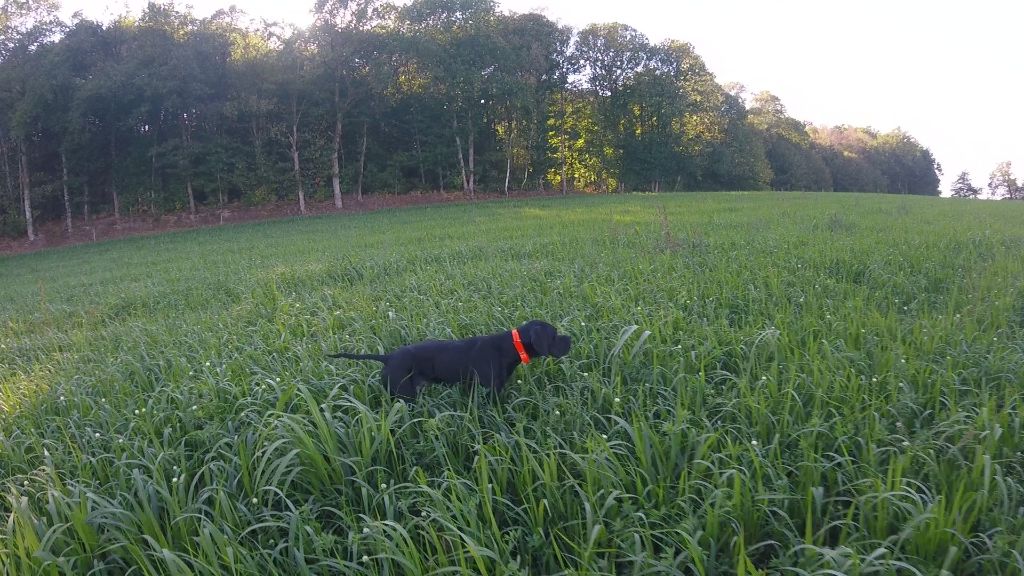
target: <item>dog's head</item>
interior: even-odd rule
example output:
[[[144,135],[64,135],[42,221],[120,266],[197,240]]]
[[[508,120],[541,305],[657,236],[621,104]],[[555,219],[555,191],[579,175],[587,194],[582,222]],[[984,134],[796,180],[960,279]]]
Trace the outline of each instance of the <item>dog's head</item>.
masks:
[[[571,338],[566,335],[559,335],[555,327],[545,321],[531,320],[518,328],[523,343],[532,356],[543,356],[562,357],[569,353],[571,345]]]

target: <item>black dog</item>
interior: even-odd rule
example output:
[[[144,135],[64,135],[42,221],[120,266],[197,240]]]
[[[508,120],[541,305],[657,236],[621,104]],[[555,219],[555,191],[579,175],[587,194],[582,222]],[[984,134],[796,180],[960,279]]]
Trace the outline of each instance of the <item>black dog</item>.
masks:
[[[559,335],[553,326],[543,321],[532,320],[512,331],[451,341],[429,340],[401,347],[385,355],[340,353],[329,356],[361,360],[374,360],[382,362],[381,381],[392,396],[407,399],[413,399],[420,389],[429,382],[452,384],[476,380],[485,387],[499,393],[519,363],[528,363],[530,358],[540,356],[563,357],[569,352],[571,341],[569,336]]]

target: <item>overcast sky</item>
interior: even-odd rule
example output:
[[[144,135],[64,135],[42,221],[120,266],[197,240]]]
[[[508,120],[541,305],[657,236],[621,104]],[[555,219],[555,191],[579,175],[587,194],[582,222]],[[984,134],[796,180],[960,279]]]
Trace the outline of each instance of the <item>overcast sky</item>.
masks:
[[[578,28],[596,22],[621,22],[634,27],[656,42],[670,37],[692,43],[720,82],[739,81],[752,92],[767,90],[779,96],[793,117],[818,124],[870,126],[883,132],[900,126],[930,148],[944,169],[943,194],[961,170],[970,170],[975,185],[985,187],[991,171],[999,161],[1012,160],[1019,180],[1024,179],[1024,18],[1024,3],[1017,0],[928,1],[924,0],[862,0],[842,3],[825,0],[627,0],[498,0],[503,10],[543,12],[550,18]],[[191,5],[195,14],[204,16],[233,4],[255,16],[307,26],[313,0],[195,0],[177,3]],[[80,9],[88,17],[105,21],[128,10],[137,14],[146,3],[142,0],[63,0],[66,15]]]

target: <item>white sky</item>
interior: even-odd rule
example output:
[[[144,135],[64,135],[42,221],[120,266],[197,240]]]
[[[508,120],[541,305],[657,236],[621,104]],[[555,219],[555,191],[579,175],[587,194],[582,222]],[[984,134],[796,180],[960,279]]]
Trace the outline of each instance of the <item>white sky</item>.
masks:
[[[655,42],[668,38],[691,42],[720,82],[739,81],[752,92],[768,90],[779,96],[793,117],[819,124],[869,126],[884,132],[901,126],[931,150],[944,169],[943,194],[961,170],[969,170],[975,186],[986,187],[990,171],[1001,161],[1012,160],[1019,181],[1024,177],[1024,3],[1017,0],[859,0],[855,3],[820,0],[499,0],[502,9],[520,12],[537,10],[558,21],[579,28],[591,23],[620,22],[633,26]],[[308,25],[313,0],[178,0],[178,5],[191,5],[195,14],[205,16],[232,3],[254,16]],[[66,15],[80,9],[88,17],[106,21],[127,9],[138,14],[146,0],[63,0]]]

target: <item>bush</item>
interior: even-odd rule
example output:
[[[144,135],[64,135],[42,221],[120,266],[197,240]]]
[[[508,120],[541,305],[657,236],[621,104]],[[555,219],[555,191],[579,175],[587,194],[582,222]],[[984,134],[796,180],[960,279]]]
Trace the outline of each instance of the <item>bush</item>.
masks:
[[[242,201],[247,206],[257,206],[269,203],[274,201],[277,199],[275,194],[266,186],[262,186],[242,195]]]
[[[25,235],[27,230],[26,223],[24,218],[15,213],[4,213],[0,215],[0,237],[14,238]]]

